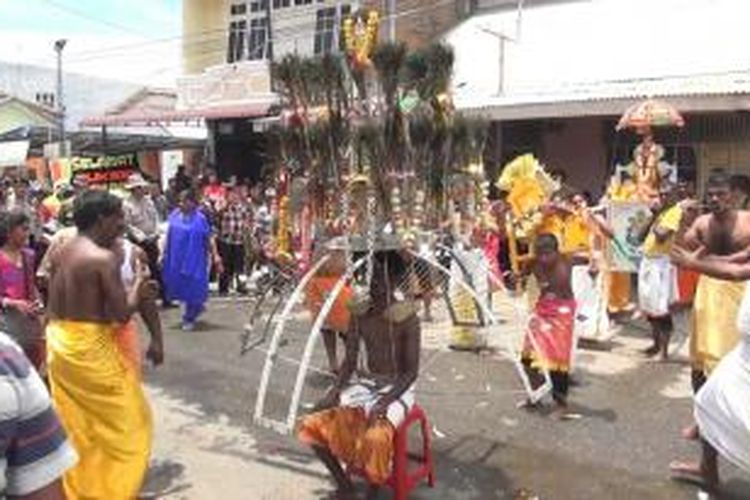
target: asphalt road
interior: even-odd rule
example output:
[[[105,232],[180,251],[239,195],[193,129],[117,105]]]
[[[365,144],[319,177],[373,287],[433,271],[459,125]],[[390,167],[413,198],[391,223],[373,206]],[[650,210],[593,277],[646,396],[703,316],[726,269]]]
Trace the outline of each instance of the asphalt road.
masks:
[[[445,324],[426,324],[418,398],[432,420],[438,485],[436,489],[420,488],[414,498],[464,499],[517,498],[522,490],[544,499],[695,499],[698,491],[694,486],[676,483],[668,478],[668,464],[672,459],[697,457],[698,446],[680,440],[680,429],[690,421],[691,405],[688,368],[683,359],[668,363],[645,361],[636,350],[648,344],[640,327],[627,326],[613,342],[603,348],[580,351],[571,398],[572,407],[584,417],[580,420],[565,421],[515,408],[522,396],[513,365],[498,354],[478,354],[447,351],[444,346],[449,335]],[[148,384],[176,402],[200,409],[201,419],[216,425],[237,426],[257,440],[257,449],[284,456],[299,467],[286,466],[285,481],[310,475],[319,481],[323,477],[310,454],[292,439],[252,425],[251,417],[265,354],[256,350],[240,357],[240,335],[251,308],[247,300],[213,299],[196,332],[179,332],[179,311],[165,311],[167,358],[165,366],[147,373]],[[269,392],[269,414],[283,417],[296,367],[280,362]],[[750,499],[750,478],[725,463],[723,499]],[[291,357],[298,356],[305,339],[304,322],[292,325],[284,351]],[[302,405],[311,402],[326,385],[324,376],[309,376]],[[170,469],[153,471],[151,482],[156,495],[170,490]],[[258,498],[245,490],[221,494],[222,498]],[[293,498],[320,498],[321,490],[289,495]],[[238,460],[263,460],[262,455],[229,457]],[[200,498],[187,492],[178,498]],[[321,348],[316,351],[315,362],[319,365]],[[181,456],[174,456],[171,463],[179,464]]]

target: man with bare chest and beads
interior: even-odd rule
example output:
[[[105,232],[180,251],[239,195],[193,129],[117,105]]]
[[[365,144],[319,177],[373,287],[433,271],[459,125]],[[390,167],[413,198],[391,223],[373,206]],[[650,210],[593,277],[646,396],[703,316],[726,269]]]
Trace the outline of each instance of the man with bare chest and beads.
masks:
[[[353,315],[346,338],[346,355],[336,382],[318,406],[318,411],[303,418],[299,430],[299,439],[310,446],[330,471],[336,483],[338,498],[354,498],[353,485],[342,467],[342,463],[364,472],[370,486],[370,494],[374,495],[390,474],[393,451],[393,440],[396,429],[414,403],[414,384],[418,375],[421,333],[415,306],[409,301],[397,300],[397,288],[404,280],[407,266],[397,251],[380,251],[373,258],[373,273],[368,307],[361,313]],[[357,370],[361,344],[365,347],[366,370]]]
[[[552,395],[561,417],[565,416],[569,383],[569,368],[574,347],[573,342],[573,331],[575,322],[576,304],[571,284],[571,263],[559,251],[558,242],[555,236],[548,233],[537,235],[535,242],[535,258],[533,266],[533,273],[539,285],[540,295],[537,301],[530,321],[522,355],[522,361],[533,386],[539,386],[542,382],[541,370],[548,370],[552,384]]]

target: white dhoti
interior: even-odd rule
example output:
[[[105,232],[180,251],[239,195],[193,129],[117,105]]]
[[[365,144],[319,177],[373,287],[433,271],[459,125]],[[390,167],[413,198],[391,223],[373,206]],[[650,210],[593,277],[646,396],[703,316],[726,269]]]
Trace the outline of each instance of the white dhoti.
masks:
[[[677,279],[674,267],[667,256],[648,257],[644,256],[641,261],[638,276],[638,292],[639,306],[643,313],[652,317],[661,317],[669,314],[671,305],[677,296]]]
[[[598,341],[606,340],[609,333],[609,321],[607,313],[607,303],[604,291],[604,283],[603,274],[599,272],[592,276],[587,265],[575,265],[572,269],[571,277],[572,287],[576,303],[576,313],[574,334],[576,339],[582,339]]]
[[[697,395],[695,403],[695,417],[700,430],[700,435],[712,445],[723,457],[744,470],[750,473],[750,287],[744,296],[738,317],[738,328],[742,337],[737,347],[724,357]]]
[[[359,379],[354,382],[343,390],[340,395],[340,406],[347,407],[362,408],[368,416],[372,408],[380,399],[383,395],[387,393],[392,389],[392,385],[380,386],[375,382],[367,379]],[[403,422],[408,412],[413,406],[415,402],[415,392],[413,384],[395,401],[389,405],[386,417],[389,422],[396,428]]]

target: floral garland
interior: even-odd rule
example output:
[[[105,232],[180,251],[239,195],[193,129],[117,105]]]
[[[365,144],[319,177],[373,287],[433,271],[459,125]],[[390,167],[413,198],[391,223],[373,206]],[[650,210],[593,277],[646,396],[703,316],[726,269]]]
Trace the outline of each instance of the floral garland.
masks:
[[[358,69],[362,70],[371,66],[371,56],[377,42],[380,20],[379,12],[372,10],[366,13],[361,13],[352,17],[345,19],[342,30],[346,52],[354,66]]]

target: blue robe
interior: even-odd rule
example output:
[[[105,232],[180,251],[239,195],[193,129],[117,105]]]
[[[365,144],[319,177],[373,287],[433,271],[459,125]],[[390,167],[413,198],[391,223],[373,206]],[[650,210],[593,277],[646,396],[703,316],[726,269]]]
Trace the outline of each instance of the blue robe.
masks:
[[[164,253],[162,275],[168,300],[174,300],[184,302],[188,304],[202,304],[207,300],[209,284],[208,253],[211,229],[207,219],[201,211],[197,210],[188,216],[184,214],[177,208],[170,215],[168,219],[168,229],[166,247]]]

